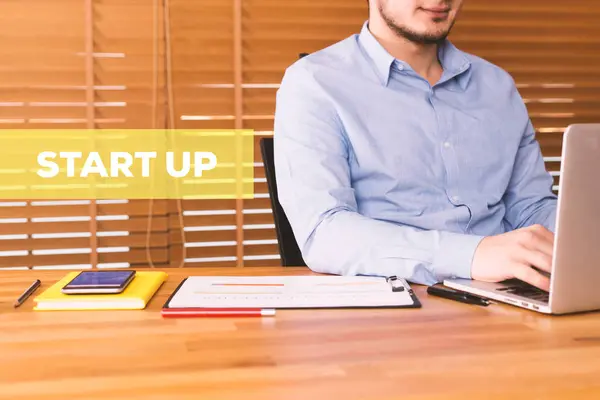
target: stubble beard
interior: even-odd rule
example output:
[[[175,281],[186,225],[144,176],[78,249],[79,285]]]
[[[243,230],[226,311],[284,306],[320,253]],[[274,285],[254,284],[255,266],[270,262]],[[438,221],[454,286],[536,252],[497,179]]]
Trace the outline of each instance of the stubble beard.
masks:
[[[379,12],[386,25],[398,36],[406,39],[413,43],[425,45],[441,44],[445,41],[453,26],[455,21],[453,20],[449,28],[445,31],[434,33],[428,33],[422,34],[414,31],[407,27],[398,25],[385,11],[381,4],[379,7]],[[434,19],[434,22],[442,22],[442,19]]]

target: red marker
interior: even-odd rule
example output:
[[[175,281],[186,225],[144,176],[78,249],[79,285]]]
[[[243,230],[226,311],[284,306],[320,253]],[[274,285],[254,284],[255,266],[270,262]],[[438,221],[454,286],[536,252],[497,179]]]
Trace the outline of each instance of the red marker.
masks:
[[[234,309],[230,308],[162,308],[161,315],[166,318],[183,318],[187,317],[191,318],[198,317],[262,317],[275,316],[277,310],[273,309],[238,308]]]

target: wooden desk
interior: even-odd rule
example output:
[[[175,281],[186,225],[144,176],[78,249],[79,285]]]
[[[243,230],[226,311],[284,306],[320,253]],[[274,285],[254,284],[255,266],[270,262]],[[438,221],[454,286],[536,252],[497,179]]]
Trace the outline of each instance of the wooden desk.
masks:
[[[454,399],[533,399],[600,398],[600,313],[571,316],[550,317],[504,305],[478,307],[427,296],[423,287],[414,286],[424,308],[418,309],[346,310],[285,310],[268,319],[162,319],[158,311],[168,296],[184,276],[227,274],[309,274],[306,268],[205,269],[171,269],[169,279],[144,311],[44,312],[32,312],[32,298],[15,311],[11,304],[35,277],[42,279],[44,289],[64,275],[65,271],[0,271],[0,399],[108,399],[139,400],[170,399],[215,400],[219,399],[278,400],[435,398]]]

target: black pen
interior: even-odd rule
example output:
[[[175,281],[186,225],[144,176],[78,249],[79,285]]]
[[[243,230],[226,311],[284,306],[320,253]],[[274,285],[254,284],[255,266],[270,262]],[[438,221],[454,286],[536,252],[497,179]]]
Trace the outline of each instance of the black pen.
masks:
[[[41,281],[38,279],[18,298],[14,304],[15,309],[16,308],[23,304],[31,295],[41,284]]]
[[[463,292],[461,292],[446,288],[430,286],[427,290],[428,294],[461,302],[468,304],[484,306],[488,306],[490,303],[490,301],[484,298],[478,296]]]

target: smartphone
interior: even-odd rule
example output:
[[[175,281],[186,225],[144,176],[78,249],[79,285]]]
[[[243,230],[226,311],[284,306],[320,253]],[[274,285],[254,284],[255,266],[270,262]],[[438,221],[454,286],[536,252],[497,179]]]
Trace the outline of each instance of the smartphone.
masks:
[[[65,294],[117,294],[123,292],[125,289],[135,277],[135,271],[82,271],[66,285],[60,290]]]

